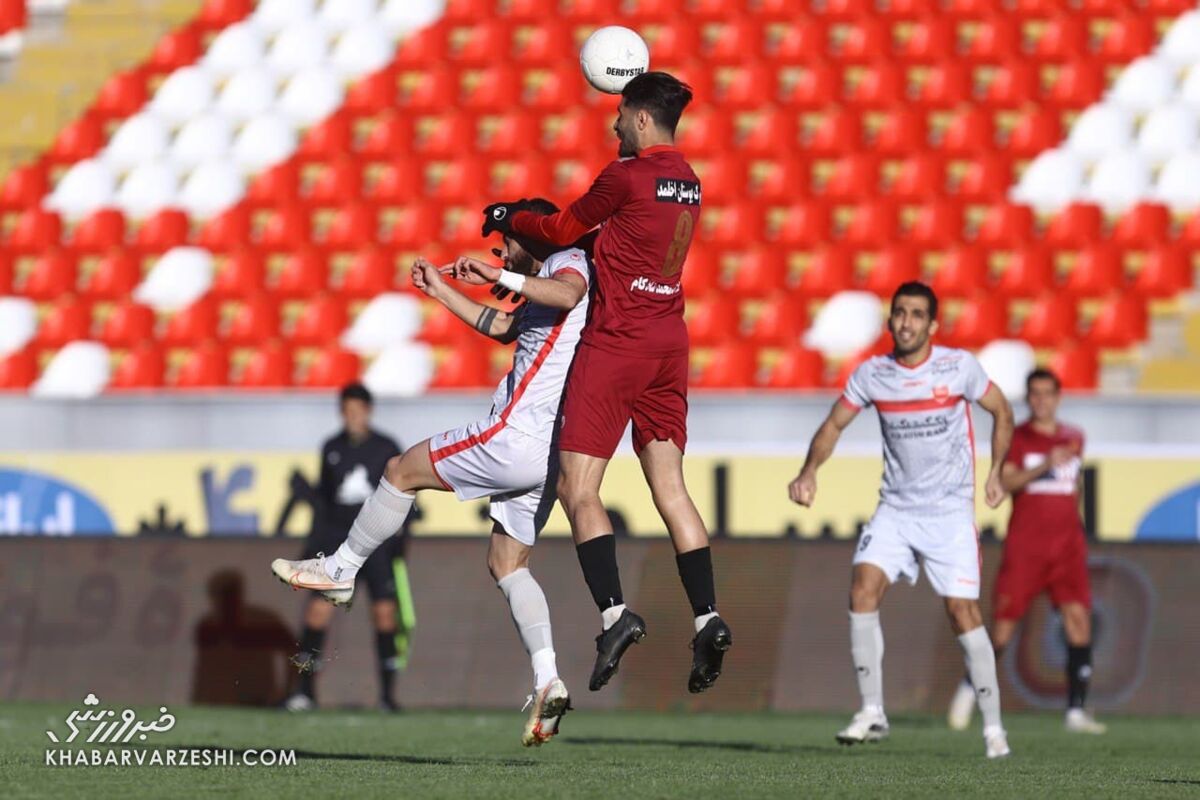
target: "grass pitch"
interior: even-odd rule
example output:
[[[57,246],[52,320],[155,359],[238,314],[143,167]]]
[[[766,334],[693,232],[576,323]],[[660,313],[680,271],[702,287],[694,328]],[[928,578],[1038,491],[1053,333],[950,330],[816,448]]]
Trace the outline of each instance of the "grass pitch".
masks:
[[[61,731],[72,707],[46,704],[0,705],[0,784],[4,798],[280,797],[423,798],[612,798],[981,797],[1200,797],[1200,727],[1194,720],[1108,717],[1111,732],[1098,738],[1064,734],[1059,714],[1006,716],[1014,756],[996,763],[985,760],[980,732],[952,733],[939,717],[893,716],[891,739],[880,744],[840,748],[832,739],[849,715],[622,713],[575,712],[567,716],[561,735],[541,749],[526,750],[518,744],[523,715],[516,712],[419,712],[396,715],[327,711],[297,716],[275,711],[175,707],[175,729],[135,749],[194,747],[295,749],[294,767],[46,767],[47,728]],[[157,709],[139,709],[142,719],[157,718]]]

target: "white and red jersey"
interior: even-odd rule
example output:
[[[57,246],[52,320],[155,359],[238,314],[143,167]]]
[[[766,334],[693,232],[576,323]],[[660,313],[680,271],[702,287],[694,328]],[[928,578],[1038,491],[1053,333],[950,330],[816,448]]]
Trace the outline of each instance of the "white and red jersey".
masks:
[[[565,383],[588,313],[589,293],[585,293],[582,299],[573,309],[566,311],[529,302],[521,309],[516,323],[519,331],[511,370],[500,382],[493,395],[493,413],[501,423],[543,441],[551,442]],[[537,277],[550,278],[565,271],[572,271],[581,276],[590,288],[591,276],[586,254],[577,247],[553,253],[544,263]]]
[[[856,411],[873,404],[879,413],[883,442],[884,467],[880,503],[892,508],[931,516],[959,512],[974,513],[974,436],[969,405],[983,397],[991,382],[975,357],[965,350],[935,346],[926,360],[912,367],[901,364],[891,355],[871,357],[857,368],[848,381],[840,402]]]
[[[1044,541],[1059,536],[1082,535],[1083,531],[1079,513],[1078,480],[1082,465],[1084,434],[1078,429],[1059,422],[1053,434],[1042,433],[1034,428],[1031,420],[1015,427],[1012,444],[1005,461],[1025,470],[1036,468],[1045,462],[1053,447],[1065,447],[1072,451],[1073,457],[1065,463],[1034,479],[1014,495],[1008,534],[1009,542],[1015,536],[1020,540],[1029,539]]]

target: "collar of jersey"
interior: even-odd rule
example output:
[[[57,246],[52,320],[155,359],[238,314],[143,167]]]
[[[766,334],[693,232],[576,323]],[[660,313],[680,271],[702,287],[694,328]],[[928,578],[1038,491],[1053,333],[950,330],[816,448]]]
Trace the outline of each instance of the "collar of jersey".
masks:
[[[661,152],[678,152],[678,148],[673,145],[663,144],[659,144],[643,149],[638,155],[639,158],[655,154]]]

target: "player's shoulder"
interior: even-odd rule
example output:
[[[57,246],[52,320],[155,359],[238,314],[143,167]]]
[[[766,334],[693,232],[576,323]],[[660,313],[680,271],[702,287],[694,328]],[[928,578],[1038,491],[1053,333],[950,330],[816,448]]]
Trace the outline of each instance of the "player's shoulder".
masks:
[[[321,448],[323,452],[327,452],[340,449],[345,443],[347,439],[346,435],[344,431],[340,431],[325,439],[322,443]]]
[[[547,258],[545,265],[552,270],[564,267],[573,267],[586,269],[587,261],[587,255],[585,251],[577,247],[569,247],[565,249],[557,251]]]
[[[1079,427],[1060,421],[1058,423],[1058,430],[1060,437],[1071,440],[1083,441],[1085,437],[1084,431]]]

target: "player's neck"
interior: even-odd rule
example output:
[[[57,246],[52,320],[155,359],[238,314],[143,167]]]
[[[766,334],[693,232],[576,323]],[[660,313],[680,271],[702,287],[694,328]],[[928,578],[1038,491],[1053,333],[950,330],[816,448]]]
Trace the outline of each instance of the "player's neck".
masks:
[[[1051,418],[1047,420],[1041,420],[1034,418],[1031,423],[1032,427],[1036,432],[1051,436],[1057,433],[1058,429],[1058,424],[1056,418]]]
[[[902,355],[894,352],[893,355],[895,361],[905,367],[912,368],[919,366],[931,357],[932,345],[927,343],[925,346],[915,351]]]
[[[652,148],[674,147],[675,143],[673,138],[664,138],[660,137],[640,143],[637,154],[639,157]]]

